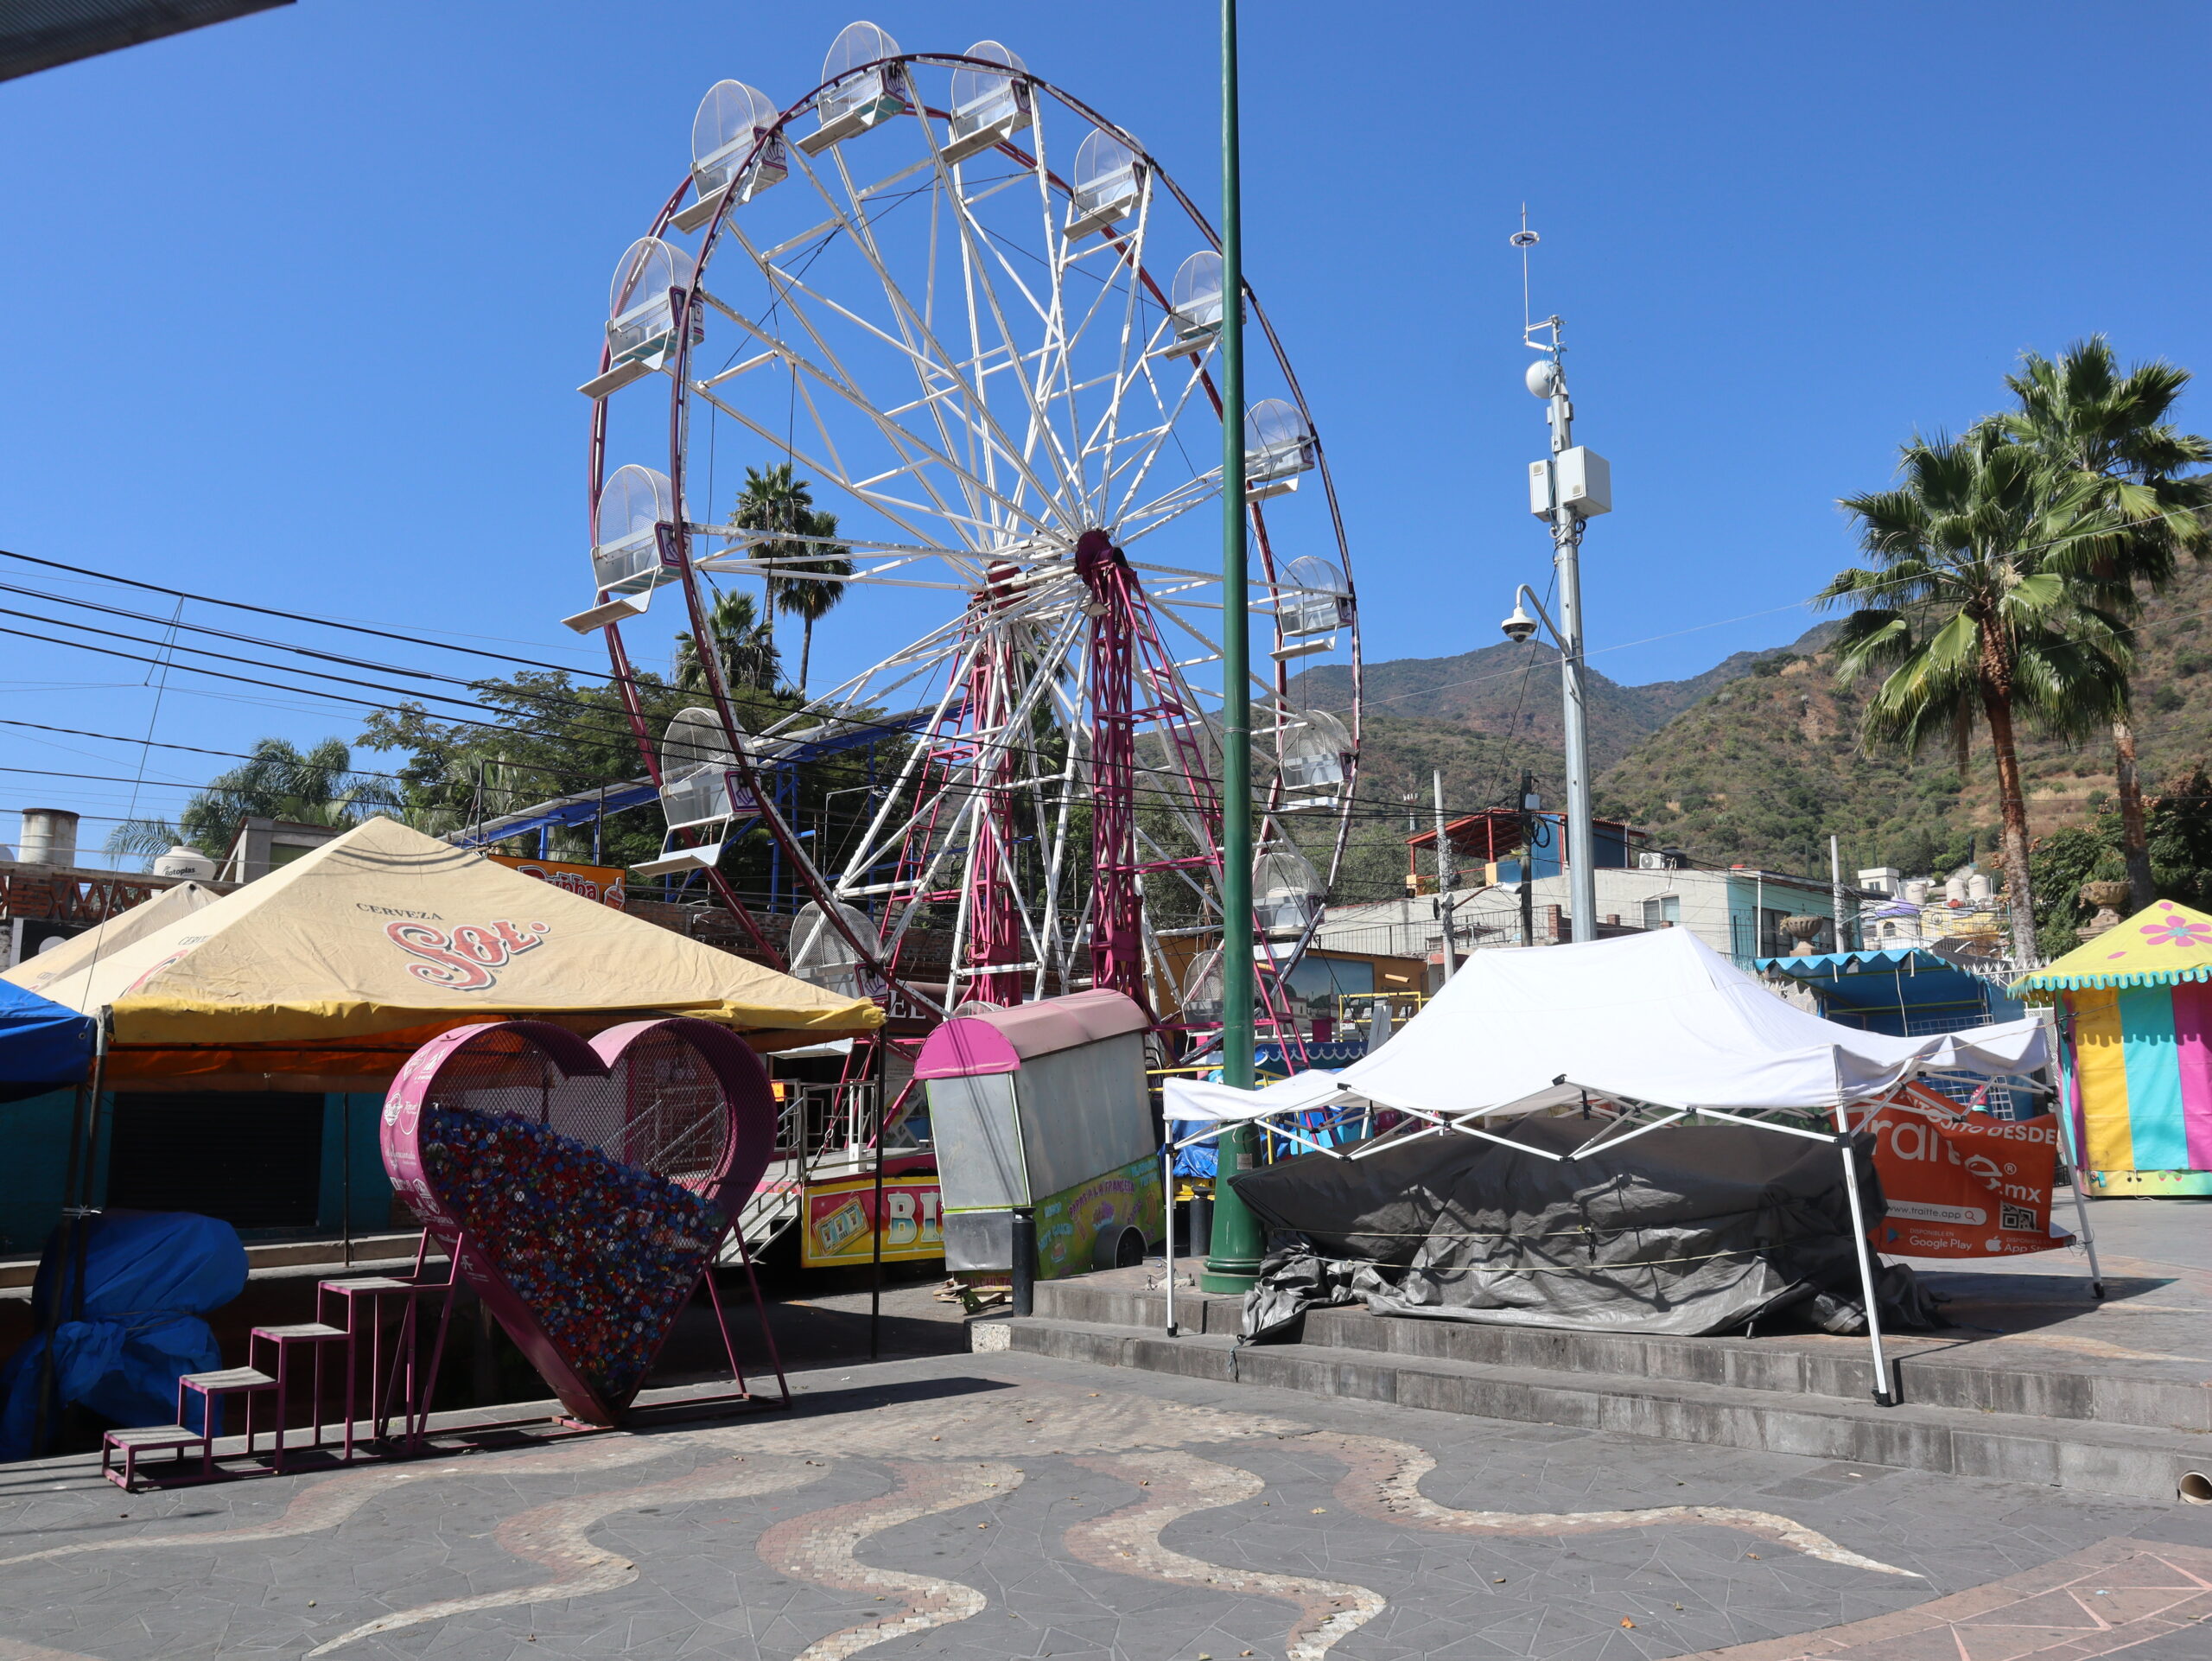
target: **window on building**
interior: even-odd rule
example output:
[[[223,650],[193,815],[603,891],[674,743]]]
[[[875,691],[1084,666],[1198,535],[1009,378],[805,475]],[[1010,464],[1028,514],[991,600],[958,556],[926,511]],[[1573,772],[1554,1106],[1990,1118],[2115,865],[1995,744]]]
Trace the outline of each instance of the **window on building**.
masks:
[[[1646,898],[1643,902],[1643,926],[1648,930],[1678,925],[1680,921],[1680,895],[1669,894]]]

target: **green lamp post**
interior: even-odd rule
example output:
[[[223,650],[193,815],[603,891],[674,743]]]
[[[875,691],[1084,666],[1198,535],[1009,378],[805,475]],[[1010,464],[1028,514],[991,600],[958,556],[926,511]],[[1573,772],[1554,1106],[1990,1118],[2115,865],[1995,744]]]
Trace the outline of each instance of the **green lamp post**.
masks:
[[[1254,862],[1250,773],[1250,714],[1244,443],[1243,287],[1242,277],[1236,0],[1222,0],[1223,146],[1221,383],[1224,449],[1224,623],[1222,649],[1224,704],[1222,915],[1223,1078],[1231,1086],[1249,1090],[1255,1082],[1253,917],[1251,888]],[[1210,1252],[1199,1281],[1202,1291],[1241,1294],[1255,1282],[1262,1248],[1258,1221],[1230,1185],[1231,1175],[1252,1164],[1254,1131],[1246,1124],[1219,1136]]]

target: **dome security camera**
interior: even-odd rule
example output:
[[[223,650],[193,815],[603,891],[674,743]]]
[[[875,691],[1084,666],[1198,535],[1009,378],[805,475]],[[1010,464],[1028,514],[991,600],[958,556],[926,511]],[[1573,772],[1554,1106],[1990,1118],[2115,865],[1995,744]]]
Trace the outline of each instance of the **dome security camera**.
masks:
[[[1529,616],[1521,604],[1517,601],[1513,614],[1501,622],[1500,627],[1510,640],[1516,644],[1524,643],[1534,637],[1538,627],[1536,620]]]

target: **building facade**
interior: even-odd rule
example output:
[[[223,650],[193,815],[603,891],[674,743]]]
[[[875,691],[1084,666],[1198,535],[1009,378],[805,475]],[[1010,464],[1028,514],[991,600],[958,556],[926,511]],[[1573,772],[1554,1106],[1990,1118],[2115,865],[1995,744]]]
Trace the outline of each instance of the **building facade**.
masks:
[[[1789,953],[1796,941],[1782,926],[1785,917],[1815,917],[1822,921],[1811,943],[1820,951],[1836,950],[1834,897],[1831,885],[1808,878],[1741,868],[1725,869],[1600,868],[1595,872],[1599,915],[1588,937],[1659,927],[1685,927],[1713,949],[1747,970],[1756,958]],[[1555,874],[1533,879],[1530,929],[1524,931],[1518,885],[1460,887],[1447,895],[1454,952],[1560,943],[1586,937],[1569,913],[1569,878]],[[1445,930],[1435,895],[1422,895],[1367,904],[1331,907],[1315,934],[1314,946],[1326,951],[1434,961],[1441,958]],[[1847,934],[1854,892],[1846,891]]]

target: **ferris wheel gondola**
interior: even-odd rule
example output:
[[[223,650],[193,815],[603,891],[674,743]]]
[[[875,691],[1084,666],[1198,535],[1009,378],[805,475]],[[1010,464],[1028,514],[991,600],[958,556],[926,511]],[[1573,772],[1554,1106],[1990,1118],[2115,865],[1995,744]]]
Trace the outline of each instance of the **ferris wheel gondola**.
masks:
[[[1264,998],[1308,939],[1350,831],[1358,753],[1358,620],[1351,563],[1320,440],[1274,329],[1247,284],[1249,409],[1224,410],[1214,366],[1225,303],[1217,237],[1139,141],[989,41],[959,54],[903,53],[874,24],[854,23],[834,43],[819,86],[784,110],[743,82],[716,82],[695,118],[690,177],[618,269],[593,404],[594,605],[571,622],[604,628],[619,671],[630,662],[622,632],[662,585],[682,590],[686,627],[706,639],[713,583],[760,581],[765,597],[834,583],[855,630],[906,641],[747,734],[712,653],[701,653],[707,706],[721,746],[677,773],[672,729],[657,760],[671,843],[645,875],[757,822],[795,882],[791,964],[927,1009],[1014,1002],[1095,984],[1128,991],[1166,1020],[1202,1018],[1193,981],[1221,926],[1221,423],[1243,426],[1255,623],[1272,634],[1252,684]],[[763,778],[830,731],[876,742],[865,811],[821,834],[796,824]],[[822,523],[789,514],[766,531],[714,494],[721,457],[804,482]],[[666,468],[607,468],[616,454],[660,457]],[[1350,674],[1313,674],[1334,653]]]

